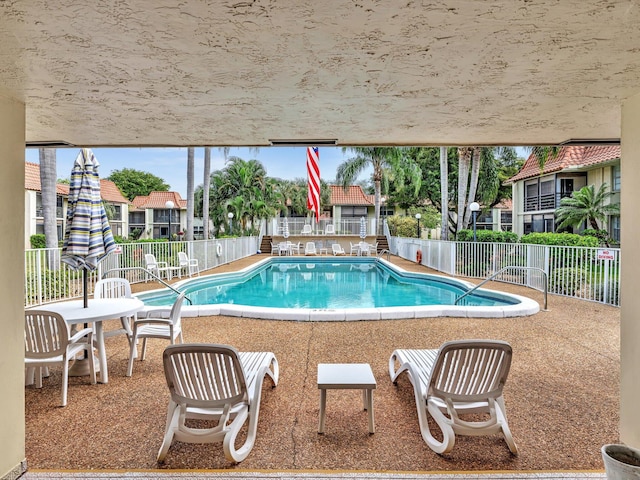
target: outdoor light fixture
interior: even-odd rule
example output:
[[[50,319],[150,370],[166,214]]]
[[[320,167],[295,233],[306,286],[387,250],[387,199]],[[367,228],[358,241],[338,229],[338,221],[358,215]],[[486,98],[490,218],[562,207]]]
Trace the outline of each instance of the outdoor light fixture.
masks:
[[[419,240],[421,236],[420,233],[420,224],[421,214],[416,212],[415,217],[417,221],[417,237]]]
[[[477,214],[480,209],[480,205],[476,202],[472,202],[469,206],[469,210],[472,212],[473,218],[473,240],[475,243],[477,239],[476,236],[476,222]]]
[[[229,222],[229,235],[232,235],[232,220],[234,216],[233,212],[229,212],[228,214]]]
[[[169,215],[168,219],[169,231],[168,236],[170,242],[172,238],[171,235],[171,225],[172,209],[173,209],[175,205],[174,204],[171,200],[167,200],[165,204],[165,209],[166,207],[169,211]]]

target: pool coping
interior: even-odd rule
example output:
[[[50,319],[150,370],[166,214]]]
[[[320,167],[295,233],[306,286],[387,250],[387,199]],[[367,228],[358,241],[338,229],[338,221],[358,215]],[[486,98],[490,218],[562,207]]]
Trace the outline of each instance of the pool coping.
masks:
[[[335,309],[286,308],[270,307],[262,307],[232,304],[192,305],[183,304],[181,312],[183,317],[215,316],[219,315],[274,320],[299,321],[352,321],[385,320],[440,317],[495,318],[530,316],[539,312],[541,308],[537,302],[527,297],[506,292],[483,289],[478,289],[479,292],[504,295],[521,302],[515,305],[495,306],[474,306],[438,305]],[[476,287],[474,283],[452,277],[411,272],[381,258],[374,259],[401,275],[422,277],[427,276],[439,277],[471,288]],[[222,276],[229,277],[240,276],[271,261],[276,257],[268,257],[234,272],[215,273],[197,278],[203,279],[212,276]],[[145,306],[144,311],[169,311],[171,307]],[[174,288],[179,289],[183,284],[194,281],[193,277],[173,284]],[[146,294],[167,290],[167,288],[142,292]],[[339,260],[329,256],[326,262]]]

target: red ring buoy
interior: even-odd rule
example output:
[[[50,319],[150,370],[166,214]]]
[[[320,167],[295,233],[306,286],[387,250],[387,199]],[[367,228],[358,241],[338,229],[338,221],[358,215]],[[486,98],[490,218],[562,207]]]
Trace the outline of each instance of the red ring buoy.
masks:
[[[422,259],[422,254],[421,250],[417,250],[416,257],[416,259],[417,263],[421,263]]]

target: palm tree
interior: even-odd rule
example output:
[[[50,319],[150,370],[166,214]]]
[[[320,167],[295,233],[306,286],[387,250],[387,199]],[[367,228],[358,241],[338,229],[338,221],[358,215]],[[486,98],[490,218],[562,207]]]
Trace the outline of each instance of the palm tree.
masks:
[[[187,153],[188,153],[187,162],[187,211],[186,234],[185,239],[189,241],[193,240],[194,209],[194,148],[189,146]]]
[[[447,147],[440,147],[440,167],[441,189],[441,240],[448,240],[448,214],[449,216],[448,207],[448,162]]]
[[[57,216],[56,212],[57,206],[56,181],[57,177],[56,170],[56,150],[51,148],[40,148],[39,153],[41,192],[41,199],[44,224],[45,244],[47,248],[58,248],[57,220]]]
[[[403,150],[396,147],[343,147],[343,152],[351,151],[357,155],[349,159],[338,166],[336,174],[336,182],[341,184],[346,190],[353,182],[361,172],[365,170],[369,165],[373,167],[374,198],[375,212],[375,231],[377,234],[380,215],[381,193],[381,183],[387,171],[393,171],[396,175],[396,181],[399,186],[408,183],[414,186],[418,192],[421,184],[421,173],[419,167],[408,157],[403,155]],[[407,182],[401,181],[404,177],[408,177]]]
[[[575,227],[586,221],[594,230],[599,230],[598,221],[604,222],[607,215],[618,214],[620,206],[619,203],[607,203],[613,194],[608,188],[608,184],[604,183],[596,191],[594,185],[585,186],[579,190],[572,193],[571,197],[566,197],[561,200],[560,207],[555,211],[556,218],[559,223],[558,228]]]
[[[204,154],[204,174],[202,196],[202,209],[203,231],[203,237],[205,240],[209,239],[209,203],[210,199],[211,169],[211,147],[205,147]]]

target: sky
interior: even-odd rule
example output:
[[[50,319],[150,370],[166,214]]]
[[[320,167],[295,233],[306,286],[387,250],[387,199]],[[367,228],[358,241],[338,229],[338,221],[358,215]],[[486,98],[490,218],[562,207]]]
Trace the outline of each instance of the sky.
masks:
[[[187,148],[156,148],[93,148],[93,152],[100,164],[99,172],[102,179],[108,177],[112,171],[130,168],[151,173],[161,178],[170,186],[170,190],[179,192],[182,197],[186,199],[186,178]],[[229,156],[237,156],[245,160],[256,159],[262,163],[269,177],[293,180],[299,178],[306,179],[306,147],[263,147],[257,151],[244,147],[230,149]],[[334,180],[337,166],[354,155],[349,152],[343,152],[341,147],[319,147],[320,177],[329,183]],[[75,160],[80,150],[76,147],[66,149],[57,149],[56,160],[58,178],[63,179],[69,178]],[[195,187],[203,184],[204,148],[195,148]],[[224,169],[224,157],[221,151],[214,147],[211,151],[211,171]],[[25,159],[29,162],[39,163],[38,149],[26,149]],[[369,168],[362,172],[356,181],[367,180],[372,174],[373,169]],[[525,156],[524,150],[517,148],[519,156]]]

